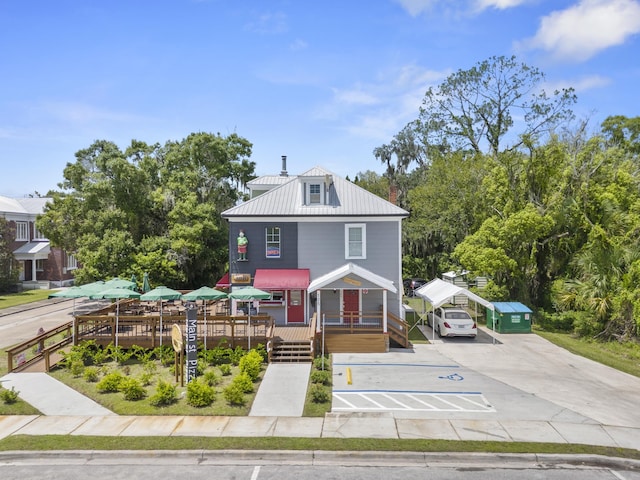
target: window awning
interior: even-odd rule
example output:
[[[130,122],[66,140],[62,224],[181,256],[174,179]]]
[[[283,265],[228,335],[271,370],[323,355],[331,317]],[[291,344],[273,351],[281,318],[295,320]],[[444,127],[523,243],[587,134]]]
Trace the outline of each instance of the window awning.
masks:
[[[256,269],[253,286],[260,289],[266,289],[271,290],[276,289],[289,290],[294,289],[306,290],[310,282],[310,269]]]
[[[43,242],[31,242],[25,244],[13,251],[14,258],[19,261],[26,260],[44,260],[48,258],[50,251],[50,244],[47,240]]]
[[[216,283],[215,287],[222,288],[230,288],[231,285],[229,279],[229,272],[226,272]]]

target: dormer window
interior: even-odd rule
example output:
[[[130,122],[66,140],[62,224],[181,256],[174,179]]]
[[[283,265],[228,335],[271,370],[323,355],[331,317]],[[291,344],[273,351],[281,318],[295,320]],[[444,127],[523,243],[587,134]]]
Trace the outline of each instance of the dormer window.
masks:
[[[323,204],[323,191],[321,183],[306,183],[306,189],[307,205],[319,205]]]
[[[319,183],[309,183],[309,205],[319,205],[322,201],[321,195],[322,195]]]

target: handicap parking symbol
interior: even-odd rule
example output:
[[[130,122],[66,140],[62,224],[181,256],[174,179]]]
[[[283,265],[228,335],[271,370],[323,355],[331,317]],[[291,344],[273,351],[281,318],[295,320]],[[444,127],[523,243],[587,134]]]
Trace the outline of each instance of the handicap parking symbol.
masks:
[[[440,376],[437,378],[444,379],[454,381],[461,381],[465,378],[457,373],[455,373],[445,376]]]

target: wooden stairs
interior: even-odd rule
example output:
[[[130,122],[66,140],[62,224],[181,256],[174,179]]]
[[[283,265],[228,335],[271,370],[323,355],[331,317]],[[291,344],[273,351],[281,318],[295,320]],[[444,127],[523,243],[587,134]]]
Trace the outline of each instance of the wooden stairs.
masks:
[[[272,343],[272,349],[270,353],[270,363],[309,363],[313,361],[314,355],[312,344],[309,340],[286,340]]]

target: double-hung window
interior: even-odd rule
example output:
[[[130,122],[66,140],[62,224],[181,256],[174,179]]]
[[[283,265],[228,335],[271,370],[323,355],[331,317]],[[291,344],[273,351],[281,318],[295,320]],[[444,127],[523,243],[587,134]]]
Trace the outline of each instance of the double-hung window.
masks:
[[[366,259],[366,224],[345,224],[345,259]]]
[[[281,232],[280,227],[266,227],[266,258],[281,258]]]
[[[323,203],[322,194],[322,189],[320,183],[307,183],[307,201],[308,205],[319,205]]]
[[[29,226],[27,222],[16,222],[16,241],[29,241]]]

